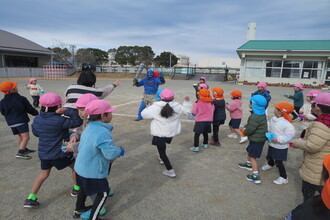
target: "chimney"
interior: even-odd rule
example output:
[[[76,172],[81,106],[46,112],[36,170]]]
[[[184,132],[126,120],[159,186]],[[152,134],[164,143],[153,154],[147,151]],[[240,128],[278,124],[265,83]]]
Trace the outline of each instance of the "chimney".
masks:
[[[247,39],[246,39],[247,41],[251,40],[255,40],[256,26],[256,22],[250,22],[248,23],[247,32]]]

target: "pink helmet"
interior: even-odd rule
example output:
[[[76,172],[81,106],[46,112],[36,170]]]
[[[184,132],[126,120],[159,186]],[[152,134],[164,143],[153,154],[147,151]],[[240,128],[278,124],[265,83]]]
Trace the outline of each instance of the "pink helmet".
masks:
[[[321,93],[317,95],[312,102],[318,104],[328,106],[330,106],[330,93]]]
[[[79,97],[74,105],[75,107],[82,108],[86,107],[86,105],[90,102],[94,100],[98,100],[98,99],[95,95],[90,93],[85,93],[87,94],[84,94]]]
[[[208,89],[208,86],[205,84],[199,84],[199,88],[200,87],[204,89]]]
[[[98,115],[104,113],[109,113],[115,111],[116,109],[111,107],[111,105],[109,103],[102,100],[93,100],[86,105],[85,110],[86,114],[89,115]]]
[[[294,84],[294,87],[296,87],[303,91],[304,89],[303,85],[301,84]]]
[[[317,95],[323,93],[320,91],[316,90],[312,90],[310,91],[305,95],[308,97],[316,97]]]
[[[164,89],[160,94],[161,99],[164,100],[173,100],[174,98],[174,92],[172,90],[168,89]]]
[[[265,82],[259,82],[257,85],[257,87],[261,87],[265,89],[263,90],[267,90],[267,83]]]
[[[40,100],[40,104],[45,107],[52,107],[61,105],[62,103],[61,97],[58,94],[54,93],[47,93],[42,96],[41,96]]]
[[[30,85],[33,81],[37,81],[37,79],[36,78],[30,78],[29,81]]]

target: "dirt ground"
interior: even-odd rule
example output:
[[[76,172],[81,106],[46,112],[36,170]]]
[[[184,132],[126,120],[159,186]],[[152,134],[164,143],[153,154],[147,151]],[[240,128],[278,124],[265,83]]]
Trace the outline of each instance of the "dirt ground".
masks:
[[[298,204],[302,202],[301,181],[298,172],[302,159],[302,151],[295,149],[289,149],[288,160],[285,164],[288,173],[289,183],[285,185],[276,185],[271,181],[278,177],[278,170],[260,171],[262,183],[258,186],[244,179],[249,172],[238,167],[237,163],[246,161],[246,149],[247,143],[241,144],[236,140],[227,137],[229,130],[227,125],[220,126],[220,138],[222,146],[202,149],[198,154],[187,149],[193,144],[193,128],[194,122],[186,117],[182,117],[182,133],[175,137],[167,150],[169,158],[177,174],[177,178],[170,178],[162,175],[161,171],[165,167],[160,165],[157,156],[157,149],[151,145],[150,120],[134,121],[144,89],[133,87],[130,79],[123,79],[120,86],[105,99],[117,108],[112,121],[115,144],[125,147],[126,155],[114,162],[109,180],[115,194],[106,201],[107,215],[103,218],[120,220],[141,219],[246,219],[282,219]],[[76,198],[70,196],[72,185],[71,173],[69,169],[58,171],[54,168],[38,193],[38,200],[41,204],[38,209],[23,209],[23,204],[31,189],[32,184],[40,169],[40,163],[37,153],[32,153],[33,158],[29,160],[16,159],[17,148],[17,137],[13,136],[2,115],[0,122],[1,139],[0,152],[1,157],[0,164],[0,191],[2,198],[0,209],[0,219],[38,219],[72,219]],[[248,97],[256,90],[256,86],[237,85],[231,82],[214,82],[207,82],[210,87],[221,86],[225,91],[225,100],[230,101],[229,92],[236,89],[243,91],[243,106],[244,114],[242,125],[246,123],[248,115]],[[167,80],[166,84],[160,87],[174,89],[176,101],[182,102],[184,96],[189,96],[195,101],[194,91],[192,87],[194,81],[188,80]],[[37,82],[44,88],[45,92],[55,92],[63,96],[66,89],[70,84],[75,84],[76,79],[71,78],[64,80],[45,80],[41,79]],[[283,94],[293,94],[293,88],[275,87],[269,87],[272,97],[268,114],[273,117],[273,108],[272,103],[286,101]],[[28,79],[10,79],[19,83],[19,92],[32,101],[28,91],[23,88]],[[114,78],[100,78],[97,82],[97,88],[113,82]],[[28,147],[36,150],[38,139],[31,134],[31,138]],[[265,163],[267,143],[264,148],[262,157],[258,160],[259,168]],[[299,122],[294,122],[298,135],[301,131],[301,126]],[[227,114],[226,125],[229,121],[229,114]]]

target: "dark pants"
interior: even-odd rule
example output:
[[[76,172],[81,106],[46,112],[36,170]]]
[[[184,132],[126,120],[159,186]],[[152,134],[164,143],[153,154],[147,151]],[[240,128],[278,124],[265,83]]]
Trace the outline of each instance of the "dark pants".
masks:
[[[213,124],[213,141],[215,142],[219,142],[219,137],[218,132],[219,134],[219,129],[220,125],[217,125]]]
[[[290,114],[292,114],[293,118],[292,117],[293,120],[297,118],[299,116],[295,113],[298,113],[299,115],[299,111],[301,107],[294,106],[294,111]]]
[[[314,197],[316,191],[318,191],[321,195],[321,192],[323,188],[323,186],[315,185],[307,182],[303,180],[302,183],[302,192],[304,200],[305,201],[313,197]]]
[[[34,107],[38,107],[39,106],[39,102],[40,96],[32,96],[33,101],[33,105]]]
[[[166,144],[164,141],[163,143],[159,143],[156,145],[159,153],[160,158],[161,158],[164,163],[165,166],[167,170],[171,170],[172,168],[172,167],[166,153]]]
[[[194,147],[198,147],[199,145],[199,138],[201,134],[199,133],[195,133],[194,138]],[[203,132],[204,141],[203,139],[203,144],[208,144],[208,133],[206,132],[204,134]]]
[[[272,157],[268,156],[266,158],[268,162],[268,165],[273,167],[275,164],[277,168],[278,168],[280,177],[285,178],[283,179],[287,179],[287,177],[286,170],[283,164],[283,161],[277,160],[273,160]]]

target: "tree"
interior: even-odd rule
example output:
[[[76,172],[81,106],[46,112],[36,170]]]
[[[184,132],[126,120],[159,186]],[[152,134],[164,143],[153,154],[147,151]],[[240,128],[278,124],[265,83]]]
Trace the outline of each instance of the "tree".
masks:
[[[64,48],[57,47],[53,48],[47,48],[53,52],[53,61],[55,62],[57,62],[66,63],[64,64],[71,63],[69,62],[72,56],[72,55],[67,48]]]
[[[178,59],[175,55],[170,52],[166,52],[164,51],[158,56],[154,59],[155,64],[158,66],[165,67],[172,67],[176,64],[177,64]]]
[[[108,62],[108,53],[105,51],[99,49],[93,48],[81,48],[83,49],[79,49],[76,54],[76,59],[77,63],[81,65],[83,63],[94,63],[98,65],[102,65],[104,63]]]
[[[151,47],[149,46],[139,47],[141,46],[120,46],[116,51],[115,56],[115,60],[118,64],[123,66],[127,64],[134,65],[138,64],[142,62],[147,66],[151,64],[153,59],[154,53]]]

